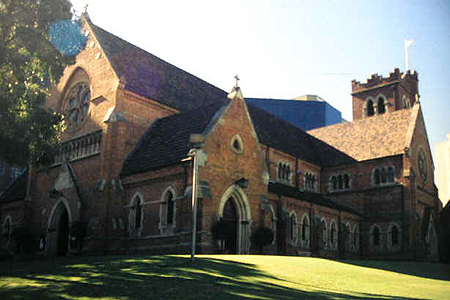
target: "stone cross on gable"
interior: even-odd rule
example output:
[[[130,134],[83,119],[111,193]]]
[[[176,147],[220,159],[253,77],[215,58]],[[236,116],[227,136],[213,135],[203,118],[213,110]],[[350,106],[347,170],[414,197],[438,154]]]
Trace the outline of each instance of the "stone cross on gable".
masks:
[[[238,81],[240,80],[237,74],[234,78],[236,79],[236,83],[235,86],[237,89],[238,85]]]
[[[87,0],[84,7],[84,13],[87,13],[88,6],[89,4],[88,5]]]

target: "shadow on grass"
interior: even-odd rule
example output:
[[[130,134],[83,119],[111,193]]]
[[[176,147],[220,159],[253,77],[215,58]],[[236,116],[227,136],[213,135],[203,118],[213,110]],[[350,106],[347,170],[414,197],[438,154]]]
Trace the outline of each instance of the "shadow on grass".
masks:
[[[346,260],[340,262],[344,263],[364,267],[372,268],[377,269],[415,276],[424,278],[441,280],[450,281],[450,265],[446,264],[439,263],[425,262],[415,262],[385,261],[358,261]]]
[[[52,259],[36,262],[0,265],[0,299],[104,299],[205,299],[390,299],[417,299],[415,298],[400,298],[371,294],[363,294],[349,295],[344,293],[324,291],[306,291],[300,286],[294,288],[284,286],[282,280],[266,274],[258,270],[255,265],[210,258],[201,258],[192,264],[188,258],[176,256],[154,256],[118,257],[93,257]]]

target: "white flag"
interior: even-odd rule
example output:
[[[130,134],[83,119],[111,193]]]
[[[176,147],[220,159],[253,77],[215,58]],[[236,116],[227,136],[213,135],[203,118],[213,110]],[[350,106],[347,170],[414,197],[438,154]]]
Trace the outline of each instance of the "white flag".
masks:
[[[412,44],[413,46],[414,41],[412,40],[405,39],[405,68],[407,72],[409,69],[409,53],[408,49]]]
[[[414,41],[412,40],[405,39],[405,47],[407,48],[414,44]]]

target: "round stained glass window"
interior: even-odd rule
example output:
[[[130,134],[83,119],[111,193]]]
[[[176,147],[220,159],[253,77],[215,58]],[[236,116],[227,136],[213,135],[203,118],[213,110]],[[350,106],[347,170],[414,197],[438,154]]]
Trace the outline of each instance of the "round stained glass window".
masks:
[[[89,84],[85,82],[79,83],[72,87],[68,94],[66,108],[65,112],[66,118],[66,122],[69,130],[73,130],[78,128],[83,122],[86,118],[89,108],[91,95],[90,91]]]
[[[419,172],[422,178],[422,180],[424,184],[427,182],[428,176],[428,172],[427,159],[424,151],[422,150],[424,149],[420,149],[418,156],[418,162]]]

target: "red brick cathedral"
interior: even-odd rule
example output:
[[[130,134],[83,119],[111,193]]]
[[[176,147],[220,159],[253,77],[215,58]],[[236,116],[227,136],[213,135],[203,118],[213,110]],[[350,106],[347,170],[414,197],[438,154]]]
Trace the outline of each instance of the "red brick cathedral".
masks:
[[[353,121],[316,129],[306,132],[248,103],[237,84],[229,94],[94,25],[86,14],[81,19],[84,34],[88,39],[85,49],[77,56],[76,63],[68,68],[46,103],[49,108],[65,114],[68,128],[63,136],[61,150],[51,167],[31,166],[0,197],[0,214],[3,233],[1,247],[11,247],[11,234],[16,228],[27,227],[32,232],[36,250],[51,255],[66,255],[77,251],[101,253],[134,252],[165,253],[190,253],[193,224],[191,199],[193,178],[193,162],[189,153],[194,146],[189,139],[192,134],[202,135],[205,141],[197,146],[198,172],[197,253],[260,253],[253,237],[259,228],[268,227],[274,232],[272,242],[262,248],[263,253],[316,256],[334,258],[437,259],[437,226],[440,204],[434,182],[434,167],[418,94],[418,73],[395,70],[386,77],[374,75],[364,83],[352,81]]]

